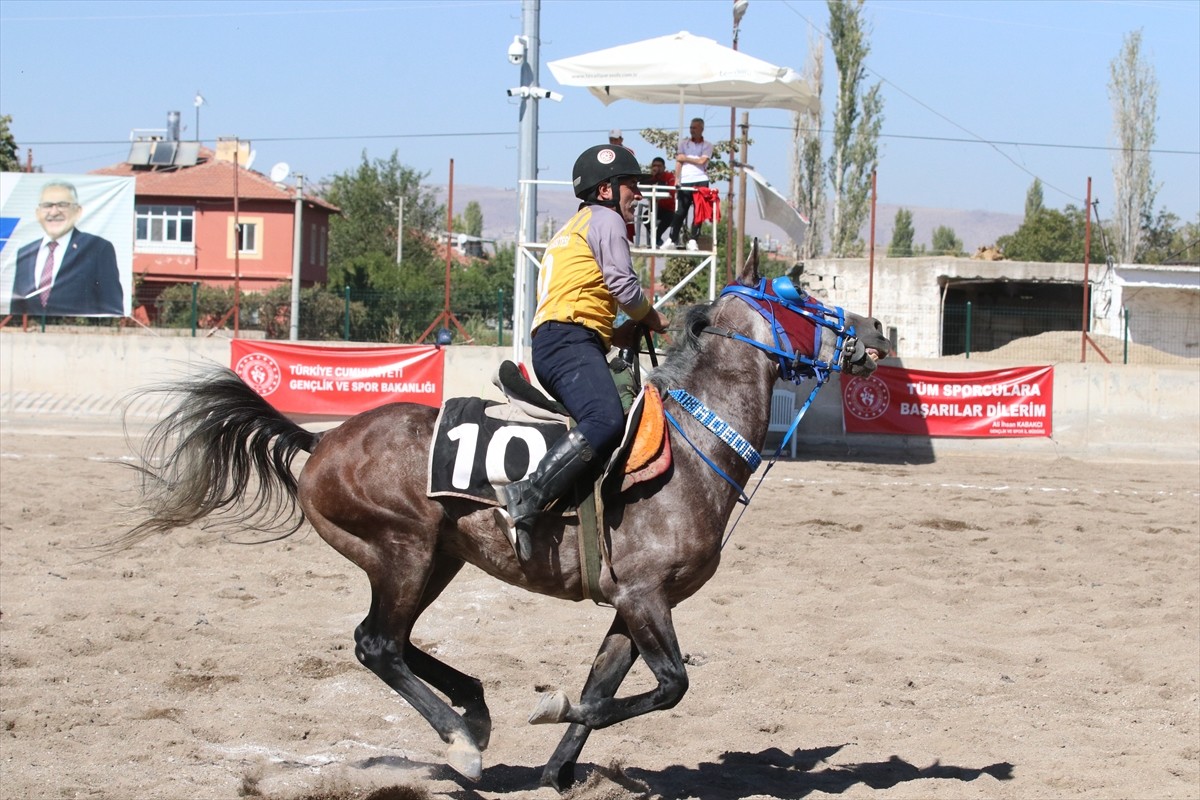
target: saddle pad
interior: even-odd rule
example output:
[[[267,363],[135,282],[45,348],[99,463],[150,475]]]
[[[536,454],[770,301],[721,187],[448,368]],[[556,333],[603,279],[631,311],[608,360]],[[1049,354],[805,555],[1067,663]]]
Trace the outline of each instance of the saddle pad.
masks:
[[[649,384],[643,389],[642,400],[642,412],[637,425],[632,446],[623,468],[626,474],[637,472],[646,466],[656,458],[662,449],[665,438],[665,421],[661,396],[654,384]]]
[[[476,500],[491,505],[499,505],[496,488],[524,478],[531,473],[546,452],[567,430],[566,425],[532,418],[512,405],[479,398],[451,398],[444,402],[435,425],[429,455],[427,495],[431,497],[452,496]]]

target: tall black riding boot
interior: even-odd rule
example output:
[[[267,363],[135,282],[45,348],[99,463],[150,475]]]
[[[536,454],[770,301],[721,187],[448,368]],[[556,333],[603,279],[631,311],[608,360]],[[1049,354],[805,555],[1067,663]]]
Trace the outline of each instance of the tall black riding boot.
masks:
[[[594,452],[578,429],[572,429],[549,449],[529,478],[512,483],[502,490],[500,499],[506,506],[493,509],[496,522],[508,537],[520,562],[526,562],[532,553],[531,532],[538,515],[548,504],[562,496],[580,475],[587,470],[594,457]]]

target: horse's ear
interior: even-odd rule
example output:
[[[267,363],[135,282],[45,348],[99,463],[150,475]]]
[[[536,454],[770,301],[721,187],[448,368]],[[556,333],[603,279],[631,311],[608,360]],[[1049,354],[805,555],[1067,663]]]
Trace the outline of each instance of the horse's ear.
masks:
[[[760,282],[759,263],[759,253],[758,238],[753,238],[750,252],[746,259],[744,266],[738,279],[739,283],[745,286],[755,286]]]

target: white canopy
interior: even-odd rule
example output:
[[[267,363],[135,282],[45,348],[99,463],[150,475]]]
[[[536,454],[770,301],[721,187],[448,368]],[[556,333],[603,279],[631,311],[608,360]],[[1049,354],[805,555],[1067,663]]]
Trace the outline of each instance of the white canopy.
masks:
[[[807,81],[791,69],[777,66],[724,46],[709,38],[695,36],[685,31],[676,34],[654,38],[549,62],[548,68],[561,85],[586,87],[606,105],[622,99],[654,104],[681,103],[744,108],[778,108],[796,111],[817,110],[819,101]]]

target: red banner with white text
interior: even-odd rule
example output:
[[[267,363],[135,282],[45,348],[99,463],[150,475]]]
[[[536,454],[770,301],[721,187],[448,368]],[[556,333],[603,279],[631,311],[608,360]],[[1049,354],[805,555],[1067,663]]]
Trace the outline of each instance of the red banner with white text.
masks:
[[[1009,437],[1050,436],[1052,432],[1053,366],[1024,367],[978,372],[948,373],[881,366],[869,378],[842,376],[843,417],[847,433],[878,433],[912,435],[976,437]]]
[[[349,348],[286,344],[253,340],[236,339],[231,342],[231,367],[245,382],[282,412],[314,415],[349,416],[392,402],[413,402],[438,407],[442,404],[445,353],[437,346],[403,346],[383,348]]]

